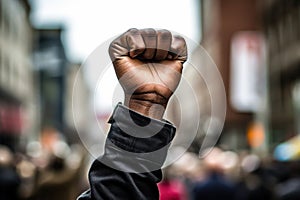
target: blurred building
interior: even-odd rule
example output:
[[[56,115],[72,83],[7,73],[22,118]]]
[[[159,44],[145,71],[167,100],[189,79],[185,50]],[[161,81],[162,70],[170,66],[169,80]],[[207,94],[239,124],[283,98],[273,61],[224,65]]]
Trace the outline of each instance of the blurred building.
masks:
[[[264,2],[263,11],[264,30],[268,43],[268,69],[269,73],[268,78],[269,98],[268,102],[269,108],[268,117],[270,132],[270,142],[272,147],[280,142],[284,141],[293,136],[300,133],[300,52],[300,2],[296,0],[287,1],[273,0],[269,0]]]
[[[35,36],[34,59],[35,68],[39,78],[39,89],[41,108],[41,120],[42,128],[48,127],[52,127],[62,132],[64,128],[64,122],[63,118],[65,86],[66,69],[69,64],[66,57],[64,47],[62,43],[61,37],[63,29],[60,27],[56,28],[35,29]]]
[[[203,50],[195,51],[191,56],[193,60],[201,66],[203,74],[199,77],[191,70],[186,70],[187,76],[192,83],[193,87],[199,89],[198,103],[201,113],[201,119],[199,125],[198,139],[196,137],[196,145],[202,145],[203,138],[208,136],[207,124],[211,119],[213,123],[220,123],[213,119],[211,106],[219,106],[217,105],[212,105],[211,92],[220,91],[220,85],[214,80],[216,77],[210,74],[212,63],[209,59],[210,56],[217,66],[224,83],[226,95],[226,114],[224,127],[221,135],[217,142],[218,144],[230,149],[238,150],[243,149],[256,149],[263,152],[267,150],[267,135],[266,131],[267,123],[265,115],[267,109],[266,106],[267,95],[266,90],[266,82],[265,41],[261,25],[261,1],[257,0],[202,0],[200,4],[201,10],[199,17],[202,19],[202,23],[199,27],[199,32],[202,31],[202,39],[199,43],[205,48],[209,56],[204,54]],[[183,110],[189,110],[194,108],[188,108],[191,104],[186,104]],[[191,120],[196,119],[192,115]],[[186,98],[186,102],[191,101]],[[219,98],[215,96],[212,98]]]
[[[19,0],[1,0],[0,3],[0,57],[0,137],[0,143],[8,146],[14,149],[18,146],[20,139],[27,138],[36,132],[38,127],[37,114],[37,107],[35,99],[34,86],[32,68],[32,59],[31,55],[32,51],[32,28],[29,21],[29,17],[30,7],[27,1]]]
[[[90,113],[90,100],[89,102],[90,94],[87,85],[86,81],[84,78],[83,71],[80,64],[73,64],[75,63],[69,65],[67,69],[66,78],[66,91],[64,99],[65,108],[64,109],[64,113],[65,133],[70,142],[73,143],[78,142],[79,136],[78,138],[78,133],[86,133],[90,125],[89,119]],[[75,113],[80,113],[76,115]]]
[[[260,21],[259,17],[258,4],[261,1],[253,0],[226,0],[228,1],[216,0],[211,1],[205,0],[203,1],[203,38],[202,43],[203,45],[215,61],[223,79],[227,96],[227,111],[226,118],[222,135],[221,142],[227,145],[231,148],[247,148],[248,144],[246,135],[249,125],[253,122],[256,109],[254,103],[257,103],[246,98],[251,98],[255,95],[255,91],[248,89],[250,86],[241,82],[234,83],[234,79],[244,75],[244,81],[250,84],[254,77],[260,75],[256,74],[251,74],[253,69],[256,66],[247,66],[249,52],[244,61],[239,67],[244,67],[246,75],[242,74],[235,75],[234,67],[233,69],[234,56],[241,58],[242,55],[234,55],[233,53],[239,53],[243,50],[242,46],[237,52],[234,52],[232,48],[234,39],[238,34],[255,33],[260,32]],[[242,41],[241,42],[241,47],[243,42],[251,48],[252,37],[250,36]],[[235,86],[241,86],[241,88],[235,90]],[[236,94],[241,97],[234,100]],[[248,92],[241,95],[240,91]],[[253,86],[259,82],[252,82]],[[259,85],[259,87],[264,87],[263,85]]]
[[[299,66],[300,62],[299,43],[300,25],[299,27],[300,5],[298,0],[292,1],[270,0],[265,1],[251,0],[202,0],[202,18],[203,38],[201,43],[212,57],[220,72],[224,82],[227,98],[227,111],[225,125],[219,143],[233,149],[251,149],[263,153],[271,152],[277,144],[299,134],[300,130],[300,73]],[[203,96],[202,107],[209,107],[209,102]],[[194,81],[197,85],[204,85],[196,77]]]
[[[64,135],[69,142],[74,142],[78,139],[76,131],[76,128],[80,128],[79,132],[85,130],[88,108],[88,91],[83,77],[83,73],[80,69],[80,64],[73,64],[69,62],[66,56],[65,49],[62,40],[62,36],[64,29],[60,26],[56,28],[44,28],[35,30],[35,43],[34,60],[36,73],[39,78],[39,89],[41,108],[41,119],[42,129],[50,127],[56,129]],[[73,109],[81,113],[81,120],[79,118],[75,127],[73,116]],[[73,95],[74,85],[76,81],[76,96]]]

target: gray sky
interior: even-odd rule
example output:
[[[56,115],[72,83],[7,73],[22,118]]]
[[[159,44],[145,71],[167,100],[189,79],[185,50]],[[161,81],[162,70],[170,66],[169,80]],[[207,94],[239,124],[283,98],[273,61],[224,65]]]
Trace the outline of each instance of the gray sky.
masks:
[[[99,0],[31,0],[33,12],[31,18],[33,25],[39,27],[56,24],[64,24],[67,29],[63,38],[68,57],[72,61],[82,61],[99,45],[108,39],[125,31],[130,28],[145,28],[149,27],[158,28],[165,28],[182,34],[195,41],[200,41],[200,18],[198,0],[153,0],[149,1],[135,0],[111,0],[107,1]]]

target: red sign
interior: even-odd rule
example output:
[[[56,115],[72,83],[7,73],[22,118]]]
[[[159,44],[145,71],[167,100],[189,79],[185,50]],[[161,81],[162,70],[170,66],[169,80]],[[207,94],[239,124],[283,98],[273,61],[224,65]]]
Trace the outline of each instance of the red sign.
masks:
[[[0,133],[3,132],[7,133],[20,134],[22,129],[22,116],[21,107],[19,106],[5,105],[0,105]]]

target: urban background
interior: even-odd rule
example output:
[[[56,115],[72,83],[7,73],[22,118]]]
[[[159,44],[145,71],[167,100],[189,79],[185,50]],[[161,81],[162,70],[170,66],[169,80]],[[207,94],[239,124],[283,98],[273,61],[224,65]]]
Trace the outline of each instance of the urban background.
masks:
[[[216,64],[223,80],[226,93],[227,111],[223,130],[215,148],[204,158],[199,158],[198,154],[205,134],[205,122],[200,122],[198,133],[188,151],[173,164],[164,169],[164,179],[159,185],[162,199],[213,199],[214,194],[231,195],[229,199],[300,199],[300,34],[300,0],[198,0],[178,1],[183,11],[177,16],[189,20],[184,28],[196,42],[203,46]],[[94,115],[93,104],[94,92],[89,79],[89,73],[79,69],[87,54],[80,54],[70,47],[68,36],[71,25],[58,20],[62,13],[71,13],[84,19],[84,7],[72,9],[78,1],[65,1],[64,9],[57,0],[54,9],[61,10],[58,14],[50,10],[39,10],[41,2],[47,7],[47,0],[0,0],[0,169],[0,199],[74,199],[88,187],[87,172],[92,159],[80,139],[78,132],[85,133],[93,132],[97,135],[97,126],[91,119]],[[211,102],[206,83],[187,68],[184,72],[193,88],[199,90],[199,106],[201,111],[209,116]],[[119,26],[108,17],[95,20],[107,22],[107,27],[91,24],[100,31],[93,34],[108,39],[106,31]],[[100,122],[105,123],[111,113],[100,110],[96,114]],[[160,9],[166,13],[166,18],[171,18],[173,4],[169,2]],[[175,104],[170,106],[170,118],[176,122],[179,115]],[[205,59],[195,50],[190,57],[205,65]],[[75,127],[72,110],[75,106],[80,116]],[[118,17],[118,13],[108,9],[103,2],[98,12],[105,10]],[[73,39],[84,44],[89,38],[74,35]],[[93,30],[86,26],[74,30],[92,34]],[[188,103],[180,106],[182,110],[189,110]],[[95,46],[90,46],[87,53],[100,44],[94,40]],[[73,96],[73,87],[76,80],[76,96]],[[188,129],[176,134],[188,134]],[[113,0],[115,8],[119,7],[118,2]],[[79,1],[89,5],[90,1]],[[194,29],[189,30],[188,25]]]

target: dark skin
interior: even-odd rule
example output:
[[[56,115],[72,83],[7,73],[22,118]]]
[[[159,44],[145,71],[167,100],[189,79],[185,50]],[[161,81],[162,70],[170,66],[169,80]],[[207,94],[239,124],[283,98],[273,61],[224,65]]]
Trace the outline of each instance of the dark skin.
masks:
[[[109,53],[113,63],[117,77],[124,91],[125,95],[124,105],[131,109],[149,117],[157,119],[162,119],[165,109],[170,98],[180,82],[183,65],[187,58],[187,49],[185,41],[182,37],[173,35],[167,30],[141,29],[130,29],[112,42],[109,49]]]

